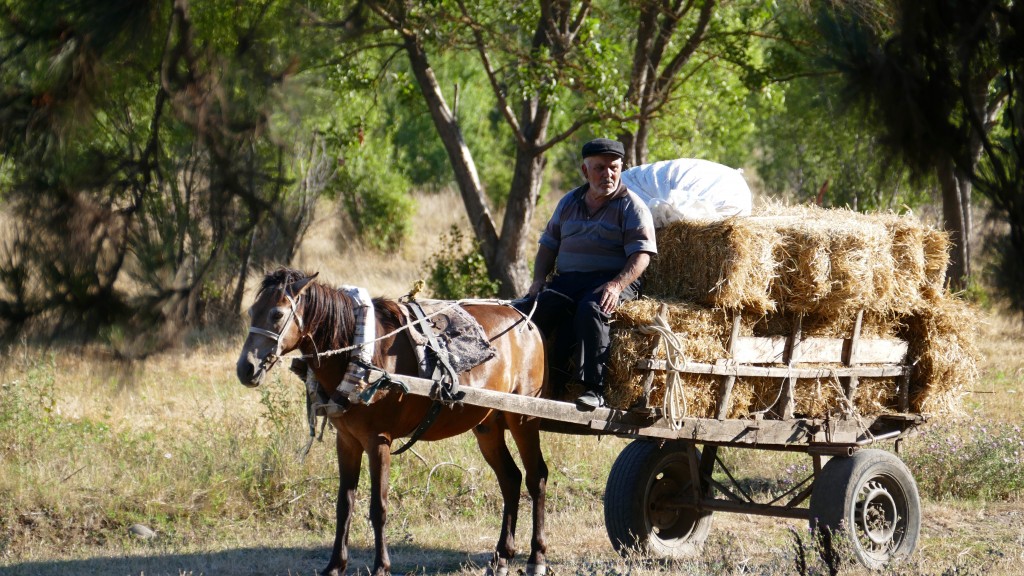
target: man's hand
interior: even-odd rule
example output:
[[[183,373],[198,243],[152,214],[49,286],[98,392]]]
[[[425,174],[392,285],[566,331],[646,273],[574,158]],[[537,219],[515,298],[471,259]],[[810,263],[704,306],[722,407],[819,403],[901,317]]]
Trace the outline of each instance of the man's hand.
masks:
[[[535,280],[530,286],[527,295],[531,298],[536,298],[539,293],[543,290],[545,284],[545,280]]]
[[[611,314],[618,307],[620,295],[623,289],[621,285],[613,279],[600,287],[595,292],[600,292],[600,298],[599,302],[602,311],[607,314]]]

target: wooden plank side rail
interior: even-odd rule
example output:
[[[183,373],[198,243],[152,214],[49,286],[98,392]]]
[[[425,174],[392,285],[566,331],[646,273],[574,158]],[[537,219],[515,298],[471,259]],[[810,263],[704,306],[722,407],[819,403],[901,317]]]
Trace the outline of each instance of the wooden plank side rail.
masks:
[[[844,355],[844,364],[849,367],[854,366],[860,362],[859,350],[861,344],[860,340],[863,322],[864,310],[860,309],[857,314],[852,336],[849,343],[850,344]],[[852,375],[841,379],[847,401],[847,411],[852,412],[859,383],[859,376]]]
[[[793,419],[795,408],[795,389],[798,377],[790,372],[783,380],[778,400],[773,409],[774,413],[781,419]],[[802,360],[802,328],[803,314],[799,314],[794,325],[785,353],[785,363],[789,370]]]
[[[848,367],[769,367],[738,364],[726,361],[715,364],[688,362],[681,365],[680,370],[687,373],[745,377],[758,377],[824,379],[854,376],[863,377],[898,377],[909,373],[910,367],[899,365],[884,365],[876,366],[860,365]],[[638,360],[637,367],[643,369],[668,370],[665,360]]]
[[[716,414],[717,419],[725,419],[728,415],[729,408],[731,400],[731,393],[737,377],[736,375],[726,375],[721,378]],[[739,340],[739,333],[741,325],[741,313],[738,311],[733,312],[732,327],[729,340],[728,351],[729,355],[734,358],[736,347]]]
[[[789,337],[746,337],[739,337],[734,348],[731,358],[739,363],[768,364],[784,363],[785,351]],[[856,340],[856,362],[863,364],[900,363],[904,361],[909,345],[904,341],[896,339],[872,338],[858,338]],[[843,363],[846,359],[847,351],[854,347],[854,339],[812,337],[803,339],[800,344],[801,353],[800,361],[806,363]]]

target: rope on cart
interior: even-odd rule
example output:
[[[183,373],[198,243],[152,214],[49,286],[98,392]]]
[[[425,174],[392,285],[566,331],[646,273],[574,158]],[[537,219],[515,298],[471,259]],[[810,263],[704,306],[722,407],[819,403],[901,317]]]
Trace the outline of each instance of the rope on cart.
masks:
[[[682,344],[666,320],[662,315],[656,315],[653,324],[639,328],[640,332],[647,334],[658,334],[662,336],[661,341],[666,353],[666,386],[663,401],[663,409],[672,429],[677,430],[682,429],[682,420],[688,412],[684,389],[679,374],[683,369],[688,361],[683,350]]]

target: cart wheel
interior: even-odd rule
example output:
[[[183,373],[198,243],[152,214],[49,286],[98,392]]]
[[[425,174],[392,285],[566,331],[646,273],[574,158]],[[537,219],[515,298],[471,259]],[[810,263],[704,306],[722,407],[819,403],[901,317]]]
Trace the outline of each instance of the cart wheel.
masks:
[[[626,447],[616,460],[609,474],[604,497],[605,523],[613,548],[622,555],[638,550],[642,553],[665,558],[682,558],[698,553],[708,534],[711,522],[711,511],[698,512],[692,505],[693,497],[688,450],[697,450],[690,444],[669,442],[660,447],[657,443],[643,440],[635,440]]]
[[[908,557],[916,547],[921,525],[919,493],[911,473],[898,457],[882,450],[868,449],[856,453],[851,457],[834,457],[825,464],[813,487],[810,504],[811,522],[812,529],[824,530],[825,539],[839,533],[850,543],[858,561],[869,569],[879,569],[892,560]]]

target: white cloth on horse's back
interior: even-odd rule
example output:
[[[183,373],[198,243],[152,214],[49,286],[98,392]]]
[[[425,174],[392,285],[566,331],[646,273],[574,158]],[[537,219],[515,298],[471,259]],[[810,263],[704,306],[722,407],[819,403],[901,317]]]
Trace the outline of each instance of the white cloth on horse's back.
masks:
[[[353,300],[353,312],[355,320],[355,326],[353,344],[357,346],[356,356],[366,364],[372,364],[373,358],[374,343],[376,339],[374,310],[372,301],[366,289],[360,287],[346,285],[339,287],[341,291]]]
[[[751,192],[740,171],[726,166],[705,160],[684,158],[657,162],[634,167],[622,172],[621,178],[627,188],[639,195],[647,204],[658,228],[679,220],[706,219],[716,220],[731,216],[750,216],[752,204]]]
[[[490,343],[481,325],[457,302],[440,300],[418,299],[414,302],[420,305],[429,325],[433,328],[435,337],[442,350],[437,351],[438,354],[446,354],[449,363],[456,373],[460,374],[494,357],[497,352]],[[437,360],[431,355],[426,353],[428,341],[427,337],[420,332],[416,314],[410,310],[403,310],[407,317],[407,321],[415,328],[406,331],[414,347],[419,363],[420,376],[427,378],[432,377]]]

